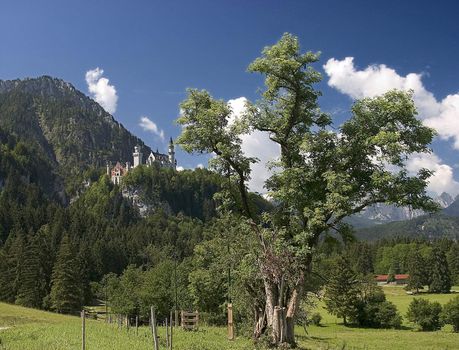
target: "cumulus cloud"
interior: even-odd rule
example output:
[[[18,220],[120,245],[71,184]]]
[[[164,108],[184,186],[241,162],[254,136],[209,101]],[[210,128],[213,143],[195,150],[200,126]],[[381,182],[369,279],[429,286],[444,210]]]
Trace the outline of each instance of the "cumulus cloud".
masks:
[[[199,169],[204,169],[204,165],[201,163],[200,163],[195,167]]]
[[[383,64],[377,65],[371,65],[363,69],[357,69],[354,64],[354,57],[347,57],[342,60],[338,60],[334,58],[329,59],[323,67],[329,78],[328,85],[355,99],[380,95],[391,89],[397,89],[406,91],[413,90],[413,98],[420,117],[424,124],[435,129],[441,139],[452,140],[455,148],[459,150],[459,94],[449,95],[442,100],[437,100],[433,94],[425,88],[422,82],[422,74],[410,73],[405,76],[400,75],[393,69]],[[458,183],[454,180],[452,167],[443,163],[437,155],[417,155],[412,157],[408,163],[412,171],[417,171],[421,166],[436,172],[430,179],[429,190],[438,193],[445,191],[454,194],[458,194]]]
[[[269,139],[268,133],[259,131],[255,131],[249,134],[242,135],[242,149],[245,155],[258,158],[259,162],[252,165],[251,179],[248,185],[249,185],[250,190],[262,193],[265,193],[264,184],[265,180],[273,173],[267,168],[267,163],[279,157],[280,153],[280,150],[278,145]],[[237,118],[244,113],[247,100],[244,96],[238,98],[229,100],[228,102],[233,112],[233,118]]]
[[[438,194],[446,192],[452,195],[453,197],[459,194],[459,182],[456,181],[453,176],[453,167],[443,163],[441,159],[436,154],[430,153],[432,154],[415,154],[407,161],[407,170],[414,173],[422,168],[431,169],[435,173],[429,179],[428,190]]]
[[[432,92],[428,91],[424,86],[422,82],[422,74],[410,73],[405,76],[399,75],[394,69],[390,68],[383,64],[367,66],[365,69],[359,70],[354,66],[353,57],[347,57],[341,61],[334,58],[329,59],[323,67],[329,78],[328,85],[353,98],[373,97],[384,93],[391,89],[408,90],[414,90],[414,101],[419,113],[420,118],[424,121],[425,125],[435,128],[442,139],[453,139],[455,148],[459,149],[459,94],[450,95],[440,101],[436,99]]]
[[[163,142],[165,138],[164,134],[164,131],[158,127],[156,123],[149,118],[145,116],[142,116],[139,121],[139,125],[144,131],[148,131],[154,134],[159,137]]]
[[[176,170],[178,171],[182,171],[185,170],[183,166],[177,166]]]
[[[102,76],[104,71],[98,67],[94,69],[87,71],[85,77],[89,92],[92,98],[102,106],[108,113],[112,114],[116,112],[118,98],[115,86],[110,84],[108,79]]]

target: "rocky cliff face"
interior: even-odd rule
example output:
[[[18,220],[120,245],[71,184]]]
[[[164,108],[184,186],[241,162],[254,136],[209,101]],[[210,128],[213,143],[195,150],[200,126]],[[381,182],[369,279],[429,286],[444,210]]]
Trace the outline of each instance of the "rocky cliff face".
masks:
[[[393,205],[378,204],[373,206],[369,207],[364,211],[356,216],[360,218],[372,221],[376,224],[385,223],[396,221],[409,220],[421,216],[426,213],[421,210],[413,210],[407,207],[397,207]],[[433,199],[439,204],[441,208],[448,208],[454,201],[453,197],[449,194],[444,192]]]
[[[128,131],[97,103],[79,91],[69,83],[59,79],[44,76],[38,78],[19,80],[0,81],[0,128],[17,136],[30,143],[35,143],[39,150],[44,153],[54,166],[57,173],[64,179],[80,173],[90,167],[103,167],[108,161],[112,162],[119,161],[124,162],[132,160],[132,151],[135,145],[140,145],[145,155],[152,151],[143,141],[133,135]]]

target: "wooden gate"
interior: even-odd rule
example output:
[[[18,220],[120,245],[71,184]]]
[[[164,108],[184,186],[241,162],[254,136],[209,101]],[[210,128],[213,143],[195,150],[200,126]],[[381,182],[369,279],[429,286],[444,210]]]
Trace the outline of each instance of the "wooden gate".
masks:
[[[199,318],[199,313],[198,311],[192,312],[187,312],[182,310],[181,313],[181,324],[183,329],[186,330],[198,330]]]

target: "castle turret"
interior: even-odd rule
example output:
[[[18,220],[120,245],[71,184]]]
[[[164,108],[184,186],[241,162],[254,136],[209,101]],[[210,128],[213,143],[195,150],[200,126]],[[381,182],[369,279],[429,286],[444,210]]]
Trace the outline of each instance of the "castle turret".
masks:
[[[175,169],[176,168],[175,151],[174,142],[173,144],[172,136],[170,139],[168,153],[169,157],[169,161],[171,165],[171,167]]]
[[[139,146],[135,146],[133,156],[133,168],[137,167],[137,166],[142,164],[143,160],[143,155],[140,151],[140,147]]]

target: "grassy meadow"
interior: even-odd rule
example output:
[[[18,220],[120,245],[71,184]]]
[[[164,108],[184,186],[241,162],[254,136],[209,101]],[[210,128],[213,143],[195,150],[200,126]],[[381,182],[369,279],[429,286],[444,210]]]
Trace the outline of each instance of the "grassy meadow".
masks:
[[[404,320],[404,328],[400,330],[385,330],[344,327],[340,320],[329,314],[323,308],[323,304],[318,304],[318,311],[323,315],[323,326],[309,326],[307,335],[302,327],[298,327],[297,332],[300,349],[425,349],[459,349],[459,334],[452,333],[452,329],[448,326],[437,332],[417,332],[415,327]],[[81,349],[80,335],[82,323],[78,317],[67,316],[0,303],[0,349],[22,350],[35,349],[51,350],[72,349]],[[86,320],[87,339],[86,339],[87,349],[111,350],[116,349],[152,349],[151,333],[148,327],[140,327],[138,336],[132,327],[128,332],[124,327],[121,331],[114,325],[109,325],[100,321]],[[224,350],[228,349],[241,350],[257,349],[251,340],[239,335],[233,343],[226,340],[226,328],[210,327],[203,327],[197,332],[185,332],[179,329],[174,330],[174,350]],[[407,295],[401,286],[384,287],[388,300],[395,303],[400,312],[404,316],[411,300],[420,296]],[[422,293],[421,297],[438,301],[443,304],[456,295],[455,293],[438,295]],[[161,349],[165,349],[165,329],[160,327],[159,332]]]

